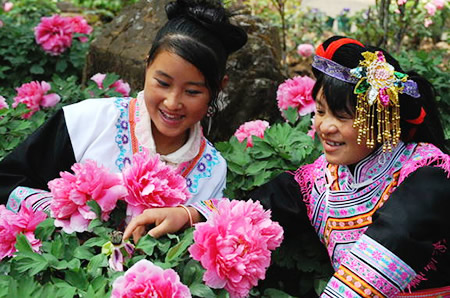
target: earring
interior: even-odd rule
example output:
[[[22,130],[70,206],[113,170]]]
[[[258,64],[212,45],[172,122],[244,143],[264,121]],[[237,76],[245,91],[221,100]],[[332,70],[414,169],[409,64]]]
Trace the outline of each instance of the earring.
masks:
[[[215,112],[215,111],[214,107],[210,105],[207,110],[206,117],[212,118],[210,117],[214,116]]]
[[[207,111],[206,116],[208,119],[208,124],[207,135],[209,135],[211,129],[212,123],[212,118],[214,114],[215,110],[213,106],[209,105],[211,106],[208,106],[208,110]]]

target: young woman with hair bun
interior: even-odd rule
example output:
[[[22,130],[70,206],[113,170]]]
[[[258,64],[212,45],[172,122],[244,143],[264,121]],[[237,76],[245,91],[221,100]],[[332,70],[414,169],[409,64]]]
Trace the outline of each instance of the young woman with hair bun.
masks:
[[[450,207],[450,159],[447,151],[431,84],[414,72],[405,72],[394,58],[385,51],[346,37],[334,36],[318,46],[312,65],[317,80],[313,89],[316,106],[314,127],[323,146],[323,154],[313,164],[302,166],[294,173],[285,173],[250,194],[250,198],[259,199],[266,208],[272,209],[273,218],[284,226],[286,238],[298,231],[301,218],[306,216],[326,249],[335,272],[320,297],[450,297],[450,222],[448,214]]]
[[[124,239],[133,236],[136,243],[145,232],[155,237],[179,230],[208,216],[214,208],[215,200],[221,198],[226,180],[226,163],[220,154],[204,136],[199,121],[216,110],[218,94],[228,82],[225,72],[227,57],[246,43],[248,35],[240,28],[230,23],[231,14],[217,1],[202,0],[198,1],[178,0],[166,4],[167,21],[157,34],[150,49],[147,63],[144,90],[134,98],[112,98],[90,99],[63,108],[0,163],[0,200],[16,212],[24,201],[34,209],[46,210],[52,198],[47,189],[47,182],[57,177],[61,171],[70,171],[71,165],[90,159],[114,172],[121,172],[125,165],[131,163],[133,153],[146,149],[152,154],[159,154],[161,160],[178,168],[185,177],[191,196],[186,206],[148,209],[133,219],[124,233]],[[146,225],[155,225],[150,231],[146,231]]]

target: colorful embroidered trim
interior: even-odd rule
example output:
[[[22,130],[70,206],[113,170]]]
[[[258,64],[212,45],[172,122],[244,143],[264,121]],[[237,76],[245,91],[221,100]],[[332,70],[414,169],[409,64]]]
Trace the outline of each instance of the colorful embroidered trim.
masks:
[[[131,142],[132,150],[133,154],[139,152],[139,146],[138,141],[135,134],[136,121],[135,118],[136,106],[137,98],[132,98],[129,104],[129,118],[130,128]]]
[[[445,287],[431,289],[427,289],[414,292],[410,293],[400,293],[395,296],[396,297],[425,298],[441,298],[450,297],[450,285]]]
[[[115,164],[121,172],[126,164],[131,164],[130,154],[131,150],[131,146],[129,130],[129,118],[128,114],[129,102],[129,98],[122,98],[118,97],[120,98],[116,98],[114,102],[116,107],[120,113],[116,123],[117,133],[115,139],[115,141],[120,151],[119,155],[116,159]]]

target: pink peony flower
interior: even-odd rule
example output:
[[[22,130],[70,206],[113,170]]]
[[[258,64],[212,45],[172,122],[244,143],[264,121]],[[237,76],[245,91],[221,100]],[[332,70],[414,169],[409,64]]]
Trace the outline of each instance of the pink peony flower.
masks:
[[[34,211],[30,208],[23,205],[17,215],[16,222],[13,224],[16,225],[20,228],[20,232],[25,235],[32,248],[36,252],[38,252],[41,245],[42,245],[41,241],[35,238],[34,232],[37,226],[43,221],[47,218],[47,214],[41,211]]]
[[[16,241],[16,237],[20,232],[19,227],[15,226],[14,223],[17,219],[17,215],[13,212],[6,209],[4,205],[0,205],[0,260],[4,259],[3,258],[12,256],[16,252],[15,245]]]
[[[194,233],[194,243],[189,249],[192,258],[199,261],[206,270],[203,279],[207,285],[213,288],[224,288],[229,292],[231,297],[246,297],[252,287],[256,286],[259,280],[265,278],[265,272],[270,264],[271,251],[280,245],[283,239],[283,231],[280,225],[270,219],[271,211],[265,211],[258,201],[221,200],[218,205],[218,212],[209,217],[207,222],[197,223]]]
[[[189,199],[190,193],[187,188],[185,178],[179,174],[175,168],[165,164],[159,159],[159,155],[150,156],[148,149],[142,152],[134,154],[132,165],[127,165],[122,172],[125,185],[128,190],[128,196],[124,199],[127,203],[127,215],[129,219],[142,213],[145,209],[157,207],[169,207],[176,206],[185,202]]]
[[[174,297],[191,297],[189,289],[186,285],[182,284],[178,275],[173,269],[168,269],[164,270],[145,259],[139,261],[126,271],[124,275],[117,278],[112,285],[112,292],[111,297],[115,298],[128,297],[153,297],[157,298]]]
[[[424,20],[424,26],[427,28],[434,23],[433,22],[431,19],[427,18]]]
[[[37,43],[42,47],[44,51],[54,56],[59,55],[71,46],[73,29],[69,18],[62,17],[58,15],[54,15],[50,17],[42,17],[40,22],[37,27],[34,28],[35,32],[35,38]]]
[[[124,96],[128,97],[131,89],[128,83],[126,83],[121,79],[115,82],[108,87],[111,89],[113,89]],[[104,89],[103,82],[106,76],[106,74],[105,74],[98,73],[91,77],[91,78],[97,85],[99,89]]]
[[[253,147],[252,135],[260,138],[264,138],[264,131],[269,127],[269,123],[267,121],[259,120],[253,120],[255,121],[250,121],[243,124],[238,128],[234,134],[238,140],[238,141],[242,143],[246,138],[247,140],[247,147]]]
[[[404,5],[407,1],[408,0],[398,0],[397,2],[398,6],[400,6]]]
[[[433,0],[433,4],[435,5],[438,10],[439,10],[443,9],[446,3],[446,0]]]
[[[9,107],[8,103],[7,103],[5,98],[2,96],[0,96],[0,110],[3,109],[8,109]]]
[[[30,208],[25,207],[27,206],[22,206],[18,214],[6,209],[4,205],[0,205],[0,260],[6,257],[12,256],[16,251],[15,245],[16,243],[16,238],[18,234],[23,233],[26,237],[34,251],[38,252],[41,245],[41,242],[35,238],[34,232],[38,224],[42,222],[47,216],[44,212],[40,211],[33,212]]]
[[[277,92],[277,96],[278,106],[281,112],[282,111],[286,110],[290,107],[297,109],[299,113],[299,115],[303,116],[315,111],[315,103],[312,97],[312,89],[315,83],[315,81],[309,77],[305,76],[297,76],[291,79],[288,79],[279,86]]]
[[[124,82],[122,79],[120,79],[113,83],[110,87],[112,89],[126,97],[129,96],[130,90],[131,90],[129,84]]]
[[[11,105],[15,108],[20,103],[24,103],[30,111],[22,116],[23,118],[27,119],[29,118],[42,107],[51,107],[57,104],[60,100],[60,96],[55,93],[45,95],[51,88],[50,84],[44,81],[40,83],[37,81],[32,81],[32,82],[24,84],[16,89],[17,95],[14,99],[14,103]]]
[[[309,44],[299,44],[297,48],[297,53],[302,56],[304,57],[308,57],[312,55],[313,54],[315,50],[313,45]]]
[[[10,10],[13,8],[14,4],[11,2],[5,2],[3,6],[3,10],[6,12],[12,11]]]
[[[68,19],[71,25],[73,34],[74,33],[89,34],[91,33],[93,29],[92,28],[82,16],[76,16]],[[87,42],[88,38],[85,36],[80,36],[79,39],[82,42]]]
[[[437,8],[432,2],[428,2],[425,6],[425,10],[426,9],[429,16],[434,16],[436,12]]]
[[[120,174],[110,173],[103,167],[97,165],[96,161],[88,160],[83,164],[77,163],[72,166],[74,174],[67,172],[60,172],[61,178],[57,178],[49,182],[48,186],[53,196],[50,206],[51,214],[55,219],[55,226],[62,227],[66,233],[79,232],[83,232],[87,230],[90,220],[95,219],[96,215],[87,204],[88,201],[95,200],[99,205],[102,211],[101,219],[105,221],[109,219],[109,214],[115,207],[118,199],[125,197],[127,193],[121,179]]]
[[[103,80],[105,79],[106,75],[107,74],[96,73],[98,74],[93,75],[90,79],[94,81],[97,85],[99,89],[103,89]]]

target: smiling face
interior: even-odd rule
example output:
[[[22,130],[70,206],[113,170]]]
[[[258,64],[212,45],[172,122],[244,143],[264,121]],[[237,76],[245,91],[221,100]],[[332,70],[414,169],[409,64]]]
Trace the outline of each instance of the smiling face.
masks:
[[[330,164],[350,165],[355,164],[369,155],[374,149],[370,149],[365,146],[365,141],[361,142],[361,144],[357,144],[357,139],[358,133],[357,129],[353,128],[353,124],[354,120],[352,116],[345,113],[335,113],[338,115],[334,115],[331,110],[330,110],[322,92],[319,92],[316,102],[316,113],[314,123],[315,128],[323,146],[326,159]]]
[[[190,128],[204,117],[207,111],[210,98],[210,93],[205,83],[205,79],[202,73],[193,65],[176,54],[166,51],[161,51],[155,58],[147,68],[144,90],[144,95],[146,106],[152,122],[152,131],[157,149],[161,154],[165,151],[174,151],[182,146],[186,141],[188,137]],[[161,144],[169,144],[166,149],[161,149]]]

